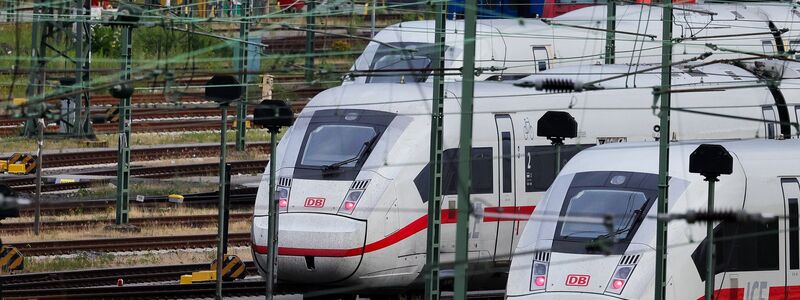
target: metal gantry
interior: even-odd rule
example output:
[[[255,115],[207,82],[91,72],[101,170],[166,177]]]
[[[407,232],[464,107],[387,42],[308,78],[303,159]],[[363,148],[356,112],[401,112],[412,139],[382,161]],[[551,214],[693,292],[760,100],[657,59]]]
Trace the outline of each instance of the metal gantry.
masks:
[[[432,64],[434,77],[433,86],[433,97],[431,110],[430,145],[430,168],[428,214],[426,258],[426,265],[427,273],[425,289],[426,300],[438,300],[440,295],[439,276],[439,259],[441,230],[440,232],[441,218],[441,189],[443,138],[443,132],[444,80],[445,33],[446,11],[446,3],[441,0],[436,2],[434,6],[435,16],[435,29],[434,40],[437,54],[433,56]]]
[[[668,201],[669,145],[671,94],[670,95],[672,65],[672,0],[663,1],[662,16],[663,23],[662,44],[661,86],[654,91],[656,99],[660,97],[660,104],[659,115],[660,119],[659,132],[659,163],[657,211],[658,215],[664,215],[668,213]],[[657,220],[656,239],[656,257],[655,292],[654,299],[661,300],[666,299],[667,259],[667,221],[660,218]]]
[[[237,43],[234,55],[236,70],[239,74],[239,81],[241,84],[241,90],[242,98],[238,101],[236,109],[236,151],[245,151],[246,134],[247,100],[248,80],[247,67],[248,55],[248,44],[244,43],[249,40],[250,17],[252,10],[252,5],[253,1],[249,0],[242,1],[242,19],[240,23],[239,34],[239,39],[244,42]]]
[[[34,4],[31,53],[31,63],[29,75],[29,83],[26,93],[29,98],[43,97],[46,93],[47,81],[58,80],[62,83],[59,89],[68,92],[79,90],[84,91],[61,99],[61,108],[60,133],[65,136],[81,138],[95,138],[92,130],[89,92],[84,89],[84,82],[89,82],[91,49],[91,35],[88,21],[90,13],[89,1],[75,0],[63,2],[48,0],[37,0]],[[47,73],[48,65],[74,65],[73,77],[57,78],[50,78]],[[28,119],[25,124],[23,135],[33,137],[37,134],[36,119]],[[40,112],[45,109],[43,104],[33,109]]]
[[[454,296],[456,300],[466,300],[467,282],[468,240],[468,227],[470,212],[472,208],[470,200],[471,174],[473,112],[475,65],[475,51],[476,23],[477,5],[476,0],[465,0],[464,51],[461,104],[459,150],[458,164],[457,207],[455,269]]]
[[[129,220],[129,193],[130,163],[131,159],[130,155],[131,149],[130,143],[131,139],[131,96],[120,98],[118,106],[119,112],[119,130],[118,151],[116,207],[115,222],[116,225],[128,224]],[[121,38],[122,44],[120,48],[121,52],[122,68],[120,79],[123,83],[129,83],[131,77],[132,57],[132,45],[133,25],[126,25],[122,27],[122,34]]]

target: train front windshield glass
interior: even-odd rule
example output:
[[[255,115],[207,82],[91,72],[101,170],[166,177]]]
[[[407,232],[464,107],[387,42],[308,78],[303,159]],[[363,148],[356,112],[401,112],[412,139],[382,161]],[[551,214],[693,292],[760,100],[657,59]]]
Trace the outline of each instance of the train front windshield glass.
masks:
[[[370,64],[369,69],[378,71],[366,78],[366,83],[389,83],[412,82],[425,82],[431,73],[430,67],[436,49],[434,43],[404,42],[392,42],[385,45],[380,45],[375,54]],[[397,70],[397,72],[390,72],[393,70]]]
[[[646,195],[642,192],[619,190],[606,190],[586,189],[579,192],[569,200],[565,216],[565,220],[562,225],[560,233],[561,237],[566,239],[573,238],[591,238],[606,237],[622,239],[627,238],[636,223],[644,214],[643,209],[647,201]],[[579,222],[577,217],[599,217],[601,216],[611,216],[613,224],[611,230],[603,224]]]
[[[376,130],[370,126],[346,125],[322,125],[313,130],[309,135],[307,144],[301,160],[302,165],[309,166],[326,166],[350,160],[350,162],[342,165],[342,167],[353,167],[356,163],[359,156],[364,152],[364,148],[370,143],[377,134]]]

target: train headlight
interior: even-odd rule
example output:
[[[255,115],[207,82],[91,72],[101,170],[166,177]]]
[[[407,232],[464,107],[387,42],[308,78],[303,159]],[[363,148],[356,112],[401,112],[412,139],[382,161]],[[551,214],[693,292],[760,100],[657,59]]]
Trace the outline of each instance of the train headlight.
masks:
[[[358,180],[354,181],[347,193],[338,211],[340,213],[348,214],[352,214],[360,199],[364,193],[366,188],[369,183],[369,179],[365,180]]]
[[[364,192],[363,190],[349,190],[339,210],[340,213],[344,213],[348,214],[352,213]]]
[[[534,258],[532,266],[532,273],[530,291],[538,291],[546,289],[547,275],[549,267],[550,252],[537,252],[534,254]]]
[[[618,265],[615,269],[605,291],[607,293],[617,294],[617,295],[621,294],[629,279],[639,259],[639,255],[627,255],[623,256]]]
[[[278,202],[278,207],[280,212],[285,212],[288,210],[289,196],[290,188],[286,187],[276,187],[275,194],[276,192],[275,198]]]

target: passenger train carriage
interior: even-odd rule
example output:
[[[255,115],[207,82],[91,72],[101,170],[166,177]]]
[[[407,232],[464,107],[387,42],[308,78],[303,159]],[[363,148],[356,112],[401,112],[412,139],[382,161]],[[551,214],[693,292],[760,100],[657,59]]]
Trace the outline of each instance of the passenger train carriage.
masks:
[[[429,165],[431,85],[424,83],[393,84],[344,85],[324,91],[312,99],[285,134],[277,148],[277,191],[280,210],[278,277],[280,281],[308,284],[356,284],[366,288],[409,285],[417,279],[425,261]],[[658,121],[651,108],[653,102],[652,87],[660,83],[658,73],[647,73],[598,83],[595,90],[578,93],[551,94],[500,82],[478,82],[475,87],[472,177],[472,200],[476,212],[512,212],[525,215],[533,212],[555,176],[554,153],[548,141],[536,135],[537,120],[548,110],[568,111],[577,119],[579,136],[562,147],[564,160],[588,146],[613,142],[652,141],[659,134],[653,130]],[[713,64],[690,69],[675,67],[673,85],[682,88],[715,87],[714,91],[701,93],[676,93],[673,97],[673,107],[709,113],[733,115],[756,119],[795,121],[797,116],[785,112],[796,109],[800,103],[793,102],[776,108],[775,103],[784,101],[782,90],[761,87],[730,89],[725,88],[753,83],[753,73],[731,65]],[[444,150],[441,248],[443,261],[453,260],[456,201],[455,181],[461,87],[460,83],[447,83],[446,88],[444,127]],[[791,128],[680,111],[673,111],[671,135],[673,139],[720,138],[789,137],[798,133]],[[508,268],[510,254],[521,236],[525,224],[514,219],[476,215],[470,219],[470,257],[484,263]],[[263,273],[267,239],[268,181],[266,177],[261,183],[255,208],[252,233],[254,257]],[[628,66],[600,65],[559,69],[551,78],[584,72],[571,78],[585,82],[626,72]],[[786,98],[795,99],[796,92],[789,88]],[[541,73],[525,80],[535,80],[548,74]]]
[[[597,64],[604,63],[605,41],[607,35],[604,31],[606,15],[605,6],[594,6],[576,10],[544,22],[540,19],[492,19],[478,20],[475,59],[476,68],[482,70],[476,80],[497,80],[518,78],[521,74],[530,74],[556,67]],[[691,58],[711,50],[705,43],[711,43],[727,49],[770,55],[782,50],[800,50],[800,37],[796,24],[800,18],[800,11],[785,5],[776,3],[764,4],[705,4],[678,6],[689,10],[675,10],[673,36],[676,40],[673,51],[673,61]],[[376,42],[370,42],[351,68],[353,76],[346,76],[344,84],[361,83],[431,82],[430,71],[408,72],[407,69],[429,69],[434,53],[434,21],[410,21],[386,27],[375,36]],[[644,64],[661,63],[662,11],[657,7],[634,5],[619,5],[617,9],[616,64]],[[464,21],[447,21],[445,66],[448,70],[456,70],[462,66]],[[716,51],[712,59],[726,59],[746,57],[751,55],[726,51]],[[776,30],[789,29],[777,38],[770,34],[772,24]],[[460,81],[460,76],[453,71],[445,80]],[[411,53],[403,53],[392,47],[415,50]],[[368,70],[380,70],[380,73],[369,73]],[[407,70],[394,73],[389,70]]]
[[[512,261],[507,287],[507,299],[653,299],[655,272],[656,213],[658,160],[658,143],[649,142],[598,146],[579,153],[565,166],[537,208],[524,230]],[[733,158],[733,174],[721,176],[716,184],[715,210],[741,211],[769,216],[790,216],[786,219],[775,219],[764,222],[744,222],[724,221],[715,225],[715,299],[795,299],[800,296],[800,235],[797,230],[800,168],[800,139],[779,140],[701,141],[724,146]],[[704,299],[704,284],[706,273],[705,237],[706,227],[705,223],[689,224],[681,219],[668,222],[667,299]],[[707,211],[708,184],[701,175],[689,173],[689,156],[701,142],[678,142],[670,145],[669,188],[669,213],[681,214],[690,211]],[[579,223],[571,216],[598,217],[614,215],[613,230],[618,233],[605,254],[586,245],[609,234],[602,224]],[[567,216],[561,220],[555,220],[553,216]]]

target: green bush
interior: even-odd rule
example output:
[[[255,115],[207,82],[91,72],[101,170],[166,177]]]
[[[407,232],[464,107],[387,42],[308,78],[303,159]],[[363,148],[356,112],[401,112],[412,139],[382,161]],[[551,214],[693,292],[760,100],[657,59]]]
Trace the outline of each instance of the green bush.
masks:
[[[109,57],[119,55],[120,47],[120,32],[114,28],[103,26],[93,26],[92,31],[91,48],[92,52],[102,56]]]

